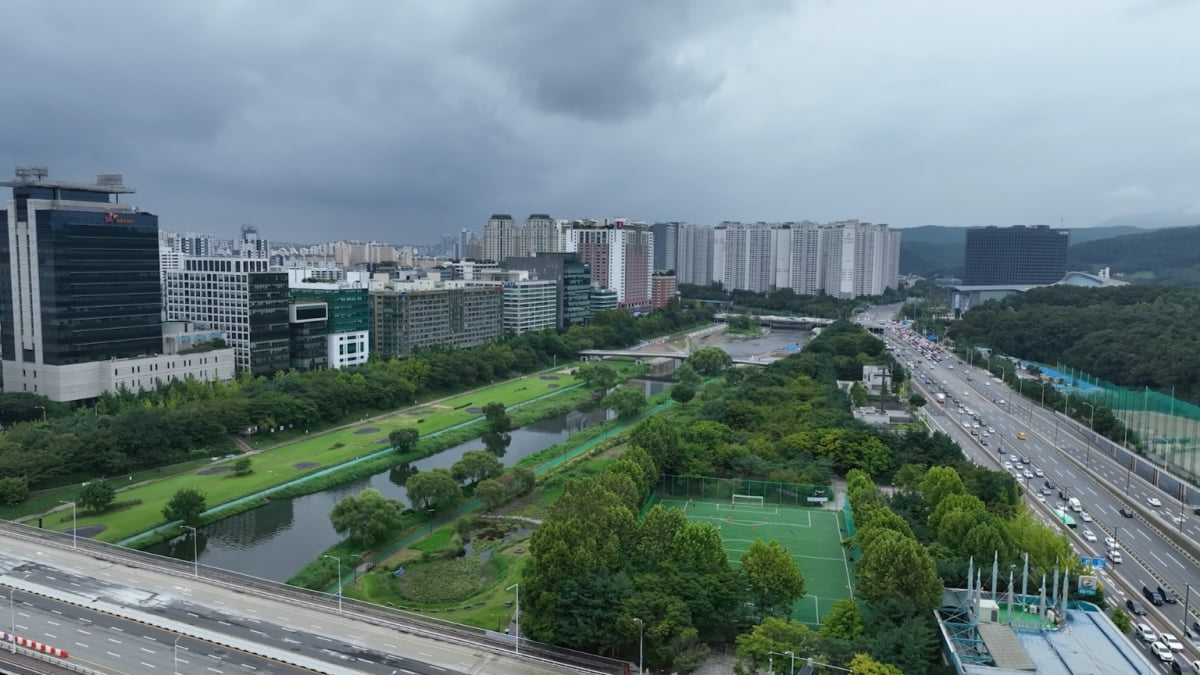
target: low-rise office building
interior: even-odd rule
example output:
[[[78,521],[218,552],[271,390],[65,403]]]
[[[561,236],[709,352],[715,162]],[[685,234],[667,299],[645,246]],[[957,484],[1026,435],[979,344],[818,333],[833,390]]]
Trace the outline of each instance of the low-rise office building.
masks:
[[[383,356],[406,356],[414,349],[425,347],[469,347],[497,340],[502,334],[503,289],[500,283],[430,280],[395,282],[387,280],[373,280],[370,284],[371,325],[370,329],[371,349]]]

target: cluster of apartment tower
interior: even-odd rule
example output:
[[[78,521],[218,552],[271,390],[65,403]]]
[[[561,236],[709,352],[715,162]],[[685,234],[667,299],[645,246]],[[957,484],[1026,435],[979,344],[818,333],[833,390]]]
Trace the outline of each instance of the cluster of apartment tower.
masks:
[[[534,214],[520,228],[510,216],[492,216],[480,236],[451,234],[440,257],[386,244],[353,242],[274,250],[254,227],[243,227],[240,239],[221,241],[210,236],[160,231],[157,216],[120,201],[131,192],[119,175],[101,175],[94,184],[50,180],[44,167],[18,168],[7,207],[0,211],[0,383],[2,390],[31,392],[61,401],[85,401],[111,391],[149,389],[175,379],[228,380],[243,372],[264,376],[291,369],[340,368],[364,364],[371,356],[403,356],[431,346],[467,347],[497,340],[504,334],[586,324],[597,310],[624,308],[636,313],[664,306],[676,296],[676,281],[761,291],[787,287],[806,293],[827,292],[846,297],[876,293],[895,285],[899,235],[883,226],[858,223],[696,226],[676,223],[651,225],[620,219],[562,221]]]

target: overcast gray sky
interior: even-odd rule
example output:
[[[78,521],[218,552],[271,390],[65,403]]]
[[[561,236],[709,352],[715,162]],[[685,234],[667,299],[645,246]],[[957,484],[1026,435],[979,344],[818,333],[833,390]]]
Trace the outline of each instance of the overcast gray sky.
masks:
[[[378,239],[402,243],[434,242],[441,231],[481,227],[490,213],[548,212],[555,217],[623,217],[698,222],[856,218],[900,226],[1046,223],[1082,227],[1130,213],[1200,213],[1200,39],[1200,3],[1189,0],[924,1],[868,0],[653,2],[630,0],[245,1],[163,2],[10,2],[0,10],[6,29],[0,43],[0,176],[16,165],[47,164],[54,179],[79,180],[118,171],[139,191],[136,203],[159,214],[162,228],[227,235],[249,222],[272,240]]]

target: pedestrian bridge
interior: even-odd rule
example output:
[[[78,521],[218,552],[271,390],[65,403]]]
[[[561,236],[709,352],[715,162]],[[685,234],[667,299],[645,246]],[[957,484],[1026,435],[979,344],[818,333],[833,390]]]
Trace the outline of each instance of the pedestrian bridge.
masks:
[[[762,326],[774,328],[784,328],[805,330],[832,325],[836,320],[823,318],[765,315],[754,316]],[[714,322],[725,323],[730,316],[743,316],[738,314],[714,313]]]
[[[578,353],[586,360],[597,360],[612,357],[631,357],[639,359],[649,359],[662,358],[682,361],[687,359],[691,354],[682,352],[660,352],[632,350],[583,350]],[[776,359],[761,359],[750,357],[752,358],[732,358],[733,365],[767,366]]]

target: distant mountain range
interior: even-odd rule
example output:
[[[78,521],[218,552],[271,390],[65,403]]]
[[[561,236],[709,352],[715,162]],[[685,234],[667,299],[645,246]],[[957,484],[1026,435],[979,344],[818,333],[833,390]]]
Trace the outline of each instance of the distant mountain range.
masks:
[[[1127,275],[1131,280],[1156,281],[1194,285],[1200,284],[1200,216],[1187,216],[1176,214],[1147,214],[1110,219],[1095,228],[1064,228],[1070,231],[1069,269],[1093,272],[1107,265],[1114,275]],[[961,277],[967,227],[921,226],[901,229],[900,274]],[[1185,223],[1194,227],[1180,227]]]

